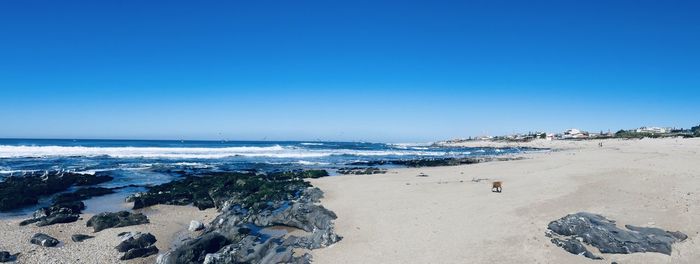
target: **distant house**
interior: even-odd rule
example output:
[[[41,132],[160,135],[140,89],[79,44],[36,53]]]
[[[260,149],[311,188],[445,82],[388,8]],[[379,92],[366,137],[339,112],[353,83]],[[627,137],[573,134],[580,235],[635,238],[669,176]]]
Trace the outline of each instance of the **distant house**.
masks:
[[[671,128],[653,127],[641,127],[635,130],[638,133],[660,133],[658,134],[669,133],[671,130]]]
[[[582,131],[574,128],[566,130],[562,137],[564,139],[583,139],[588,138],[588,133],[584,131]]]

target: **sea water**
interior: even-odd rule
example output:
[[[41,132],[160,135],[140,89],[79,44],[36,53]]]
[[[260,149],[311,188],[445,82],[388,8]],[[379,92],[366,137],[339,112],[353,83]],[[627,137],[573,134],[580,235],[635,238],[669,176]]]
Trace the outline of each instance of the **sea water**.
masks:
[[[0,139],[0,181],[9,176],[20,176],[26,172],[63,171],[92,174],[96,173],[107,174],[116,179],[99,185],[103,187],[121,187],[131,185],[147,186],[168,182],[180,176],[176,171],[230,171],[253,170],[261,172],[300,169],[326,169],[332,172],[351,163],[425,158],[472,157],[518,153],[525,150],[518,148],[462,148],[434,146],[430,144],[396,144],[357,142],[310,142],[288,141],[197,141],[163,140],[77,140],[55,139]],[[105,197],[97,197],[86,201],[87,211],[92,213],[117,209],[123,205],[119,203],[127,194],[143,190],[143,188],[121,188],[119,193]],[[17,214],[22,214],[36,208],[28,208]]]

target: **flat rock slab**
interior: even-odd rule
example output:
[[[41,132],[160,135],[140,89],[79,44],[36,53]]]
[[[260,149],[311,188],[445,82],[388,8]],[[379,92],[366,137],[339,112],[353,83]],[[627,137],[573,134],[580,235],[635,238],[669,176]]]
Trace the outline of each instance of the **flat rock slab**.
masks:
[[[686,235],[680,232],[670,232],[658,228],[640,227],[626,225],[624,229],[617,227],[614,221],[597,214],[581,212],[575,214],[571,214],[549,223],[548,228],[551,232],[551,242],[573,254],[578,254],[594,259],[601,259],[586,248],[584,244],[597,248],[601,253],[626,254],[641,252],[656,252],[670,255],[672,251],[671,244],[687,239]]]
[[[136,225],[145,224],[149,223],[148,218],[144,215],[140,213],[133,213],[126,211],[122,211],[118,212],[109,212],[101,213],[92,217],[87,221],[86,225],[89,227],[93,227],[95,233],[105,229],[110,228],[122,227]]]
[[[75,242],[81,242],[88,239],[94,238],[94,236],[87,235],[81,234],[75,234],[71,236],[71,240]]]

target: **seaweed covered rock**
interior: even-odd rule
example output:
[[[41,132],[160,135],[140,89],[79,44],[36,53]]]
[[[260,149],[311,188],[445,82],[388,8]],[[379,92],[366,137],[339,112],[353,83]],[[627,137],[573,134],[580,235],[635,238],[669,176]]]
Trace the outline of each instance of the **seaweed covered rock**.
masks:
[[[30,241],[30,243],[38,245],[45,247],[54,247],[60,243],[58,240],[48,235],[42,233],[38,233],[34,235],[33,235]]]
[[[78,201],[85,200],[94,197],[101,196],[115,193],[112,189],[100,187],[89,187],[87,188],[82,188],[70,193],[64,193],[57,195],[54,199],[54,203],[62,203]]]
[[[88,174],[78,178],[75,184],[77,186],[84,186],[95,185],[111,181],[114,179],[112,176],[99,174],[91,175]]]
[[[409,167],[425,167],[448,166],[453,166],[471,164],[487,161],[490,160],[487,158],[423,158],[419,159],[391,160],[364,161],[348,163],[354,166],[359,165],[368,166],[391,165],[397,165]]]
[[[552,231],[548,234],[553,237],[552,242],[570,252],[576,254],[584,253],[584,256],[591,258],[597,258],[592,254],[586,254],[586,252],[590,253],[579,241],[585,244],[595,247],[602,253],[626,254],[638,252],[656,252],[670,255],[672,251],[671,245],[676,242],[685,240],[687,236],[679,232],[670,232],[658,228],[640,227],[626,225],[624,229],[618,228],[614,221],[608,219],[600,215],[585,212],[575,213],[549,223],[548,229]]]
[[[120,244],[119,244],[114,248],[119,252],[125,253],[119,260],[127,260],[135,258],[140,258],[150,256],[158,253],[158,248],[154,245],[157,240],[153,235],[149,233],[133,232],[129,232],[122,235]]]
[[[107,212],[101,213],[92,217],[87,221],[86,225],[89,227],[93,227],[95,233],[105,229],[112,228],[122,227],[136,225],[145,224],[149,223],[148,218],[144,215],[140,213],[133,213],[126,211],[122,211],[118,212]]]
[[[0,182],[0,211],[6,211],[21,208],[27,206],[38,204],[39,197],[58,193],[66,190],[70,187],[79,183],[86,183],[84,184],[94,183],[96,176],[90,175],[72,173],[57,171],[40,173],[32,173],[19,176],[12,176],[7,178],[2,182]],[[106,178],[101,179],[106,181]]]
[[[202,210],[215,207],[221,209],[227,204],[235,204],[247,208],[266,206],[260,201],[276,201],[290,199],[294,197],[296,189],[311,186],[302,179],[319,177],[327,175],[326,171],[311,170],[306,171],[283,172],[260,175],[249,173],[240,173],[234,172],[216,173],[200,176],[185,176],[183,179],[151,187],[146,192],[135,195],[128,199],[134,203],[133,209],[139,209],[157,204],[186,205],[192,204]]]
[[[374,167],[346,167],[336,170],[340,174],[349,175],[347,174],[360,175],[380,174],[384,174],[388,171],[386,169],[382,169]]]
[[[338,241],[342,238],[334,233],[333,221],[336,217],[334,213],[316,204],[322,196],[322,192],[317,188],[294,186],[294,193],[291,199],[277,200],[258,200],[266,206],[243,207],[236,205],[227,206],[222,209],[222,214],[215,219],[202,235],[161,256],[158,260],[158,264],[188,263],[310,263],[310,255],[296,256],[292,252],[296,248],[312,249],[327,246]],[[296,227],[307,232],[308,236],[286,236],[282,234],[276,234],[272,235],[264,232],[265,228],[276,226]]]

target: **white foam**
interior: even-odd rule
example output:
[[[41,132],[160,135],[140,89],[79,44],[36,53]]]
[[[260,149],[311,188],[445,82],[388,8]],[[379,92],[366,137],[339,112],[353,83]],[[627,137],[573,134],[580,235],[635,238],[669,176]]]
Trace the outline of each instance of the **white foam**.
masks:
[[[404,156],[408,155],[423,156],[434,156],[447,155],[447,152],[423,151],[409,149],[405,150],[362,150],[340,149],[309,149],[290,147],[285,147],[277,145],[266,147],[230,147],[214,148],[192,147],[91,147],[69,146],[16,146],[0,145],[0,158],[33,157],[31,158],[77,156],[86,157],[106,156],[116,158],[156,158],[179,159],[217,159],[236,156],[247,157],[293,158],[304,159],[343,155],[364,156]]]
[[[304,143],[300,143],[300,145],[316,146],[321,146],[325,144],[321,143],[310,143],[306,142]]]
[[[301,160],[297,161],[295,163],[303,165],[328,165],[331,163],[320,162],[316,162]]]

